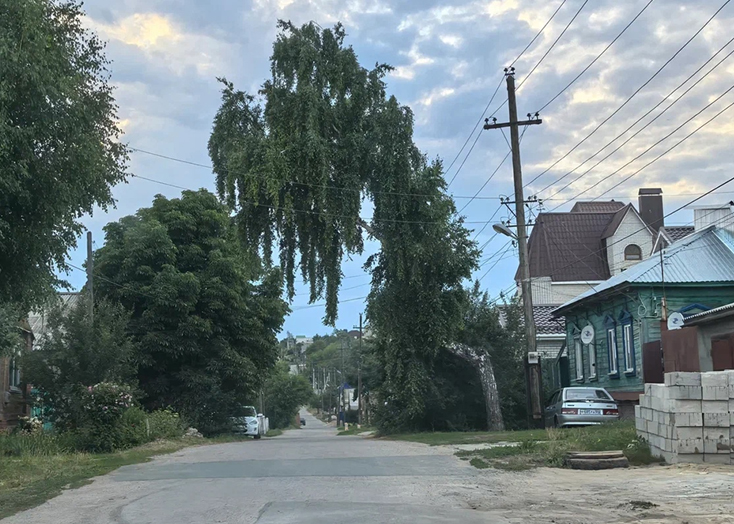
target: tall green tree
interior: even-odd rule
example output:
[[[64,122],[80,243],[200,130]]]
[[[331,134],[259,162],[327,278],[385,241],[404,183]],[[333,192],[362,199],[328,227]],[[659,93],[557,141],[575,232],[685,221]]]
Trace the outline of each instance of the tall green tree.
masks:
[[[300,407],[307,404],[313,395],[312,387],[308,380],[302,375],[293,375],[288,372],[288,365],[284,362],[279,362],[271,371],[264,384],[263,391],[263,412],[269,419],[270,428],[286,428],[293,424],[296,415]]]
[[[424,424],[436,356],[452,341],[461,322],[465,292],[460,283],[470,275],[478,254],[446,190],[440,161],[429,162],[413,143],[413,113],[386,92],[384,77],[391,68],[383,64],[368,70],[360,65],[354,50],[344,44],[345,30],[339,23],[332,29],[319,29],[313,23],[298,27],[282,21],[271,59],[271,78],[262,85],[263,107],[249,94],[238,90],[225,80],[221,106],[215,118],[209,146],[220,196],[235,214],[242,239],[268,263],[277,249],[291,299],[297,270],[310,286],[310,300],[326,299],[324,323],[333,324],[337,317],[338,291],[342,280],[341,263],[345,256],[361,252],[366,235],[380,241],[380,252],[367,262],[373,276],[367,317],[377,336],[376,350],[385,369],[385,391],[390,403],[401,408],[391,420],[409,426]],[[371,202],[373,219],[361,218],[362,202]]]
[[[83,230],[80,218],[98,206],[105,209],[114,203],[110,187],[124,180],[127,157],[126,147],[118,141],[120,133],[103,43],[83,25],[81,2],[60,0],[0,0],[0,303],[8,302],[20,304],[27,310],[30,306],[39,305],[57,282],[54,271],[67,269],[65,256]]]
[[[138,381],[145,395],[143,401],[148,408],[174,406],[202,431],[214,432],[227,426],[227,417],[259,389],[264,376],[275,363],[278,351],[277,336],[289,307],[281,298],[280,276],[277,270],[263,271],[249,267],[234,236],[227,210],[212,193],[201,190],[184,192],[181,198],[169,200],[159,194],[150,207],[106,226],[106,245],[95,252],[95,286],[98,296],[120,301],[131,314],[129,332],[138,348]]]

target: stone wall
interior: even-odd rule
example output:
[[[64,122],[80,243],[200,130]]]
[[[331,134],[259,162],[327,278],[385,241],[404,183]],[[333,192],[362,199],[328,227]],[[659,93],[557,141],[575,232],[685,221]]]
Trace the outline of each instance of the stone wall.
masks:
[[[732,449],[734,433],[734,370],[715,372],[679,372],[665,373],[665,384],[645,384],[645,390],[635,411],[637,433],[649,443],[653,455],[664,458],[668,463],[697,462],[724,464],[734,464],[734,454]]]

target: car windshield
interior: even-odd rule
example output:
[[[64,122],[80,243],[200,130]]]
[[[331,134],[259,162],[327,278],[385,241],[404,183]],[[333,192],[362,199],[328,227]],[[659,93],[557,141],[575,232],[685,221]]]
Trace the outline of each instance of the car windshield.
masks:
[[[240,417],[256,417],[257,415],[254,408],[250,406],[246,406],[241,409],[241,410],[239,414]]]
[[[565,400],[597,400],[612,401],[611,397],[602,389],[568,389],[565,393]]]

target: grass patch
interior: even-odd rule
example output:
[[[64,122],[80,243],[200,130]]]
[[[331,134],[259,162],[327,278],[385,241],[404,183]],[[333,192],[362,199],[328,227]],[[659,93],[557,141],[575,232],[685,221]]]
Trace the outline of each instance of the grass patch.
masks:
[[[480,458],[476,457],[470,460],[470,464],[476,468],[479,469],[486,469],[491,467],[491,465],[487,462]]]
[[[517,471],[541,465],[553,467],[564,467],[566,454],[572,451],[607,451],[622,450],[631,465],[645,465],[661,461],[651,455],[648,445],[637,438],[634,424],[627,422],[620,422],[604,425],[579,428],[553,429],[543,430],[541,439],[537,440],[528,439],[520,440],[517,446],[504,446],[468,451],[460,451],[455,454],[461,458],[469,458],[472,465],[484,462],[499,469]],[[518,432],[525,436],[529,432]],[[512,437],[501,440],[512,441]]]
[[[283,430],[278,428],[274,429],[270,429],[266,432],[265,437],[275,437],[279,436],[283,434]]]
[[[9,438],[0,442],[3,454],[0,458],[0,519],[36,506],[58,495],[65,489],[78,487],[87,483],[90,478],[106,474],[122,466],[149,461],[153,456],[175,452],[188,446],[240,442],[249,437],[225,434],[211,438],[185,438],[157,441],[133,448],[112,453],[96,454],[69,451],[65,446],[63,436],[53,440],[50,435],[41,443],[22,440],[18,442],[14,434],[12,444]]]
[[[359,434],[372,431],[376,429],[371,427],[363,426],[359,429],[355,424],[354,426],[350,426],[349,430],[341,430],[336,434],[339,436],[360,435]]]
[[[387,438],[394,440],[409,441],[422,443],[430,445],[473,444],[507,442],[520,442],[532,440],[544,440],[547,431],[540,429],[532,429],[534,430],[491,432],[432,432],[401,434],[390,435]]]

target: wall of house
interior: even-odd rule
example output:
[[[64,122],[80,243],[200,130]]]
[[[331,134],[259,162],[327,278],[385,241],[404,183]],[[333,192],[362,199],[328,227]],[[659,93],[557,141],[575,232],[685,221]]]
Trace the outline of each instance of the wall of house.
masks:
[[[713,371],[713,362],[711,354],[712,344],[712,338],[721,335],[729,335],[734,333],[734,318],[728,317],[709,323],[697,325],[697,329],[700,369],[702,372]]]
[[[600,281],[578,282],[552,282],[550,277],[538,277],[532,279],[532,283],[533,305],[560,305],[591,289],[593,285],[598,284]]]
[[[654,236],[646,227],[646,226],[636,213],[629,210],[623,219],[614,235],[607,239],[607,257],[611,275],[613,276],[618,274],[623,270],[632,266],[640,261],[626,261],[624,258],[624,251],[627,246],[631,244],[636,244],[641,248],[643,260],[651,254],[654,242]]]
[[[610,391],[631,392],[641,391],[643,387],[642,366],[642,345],[648,341],[660,340],[661,308],[662,287],[639,287],[605,300],[601,303],[591,304],[574,310],[566,314],[567,342],[572,385],[591,384],[606,388]],[[699,304],[711,308],[717,307],[734,301],[734,286],[703,286],[699,284],[695,286],[666,286],[666,296],[669,313],[693,304]],[[634,364],[630,373],[625,371],[623,335],[620,317],[626,311],[632,318],[632,325],[634,345]],[[593,345],[583,346],[582,354],[585,375],[579,379],[576,372],[576,354],[574,340],[582,328],[590,323],[594,327],[595,337]],[[609,375],[610,371],[606,320],[608,316],[615,320],[614,328],[616,334],[619,372],[615,375]],[[588,352],[596,347],[596,360],[597,378],[589,380]]]
[[[563,346],[565,340],[562,336],[557,338],[538,338],[536,344],[536,350],[541,354],[541,358],[550,358],[555,359]]]

